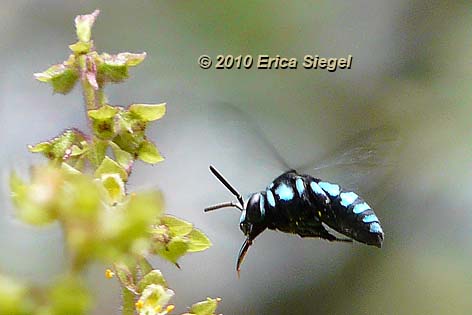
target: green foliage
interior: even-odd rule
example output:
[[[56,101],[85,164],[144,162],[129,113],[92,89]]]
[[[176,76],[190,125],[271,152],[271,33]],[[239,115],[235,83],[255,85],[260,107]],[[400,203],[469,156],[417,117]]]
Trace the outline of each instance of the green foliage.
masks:
[[[117,174],[102,174],[101,179],[102,183],[107,192],[108,192],[109,200],[108,200],[110,204],[114,204],[122,200],[125,195],[125,187],[124,182],[121,177]]]
[[[190,223],[172,216],[164,215],[156,225],[154,225],[151,231],[154,240],[158,240],[158,242],[153,243],[152,253],[157,254],[171,262],[179,266],[177,263],[178,259],[187,253],[202,251],[210,247],[211,243],[207,237]]]
[[[79,157],[85,151],[84,148],[87,144],[81,132],[74,129],[64,131],[61,135],[60,135],[51,140],[44,142],[39,143],[33,146],[29,145],[29,150],[34,153],[41,153],[45,156],[52,161],[58,162],[62,162],[63,160],[68,159]]]
[[[95,174],[96,177],[101,177],[102,175],[111,174],[118,174],[123,181],[125,181],[128,179],[128,175],[125,169],[118,163],[106,155],[99,167],[96,169]]]
[[[76,276],[66,276],[58,281],[50,288],[48,296],[50,304],[47,314],[62,315],[77,314],[75,315],[88,314],[91,308],[91,297],[81,279]]]
[[[124,53],[120,53],[116,55],[110,55],[106,53],[101,54],[97,60],[97,71],[97,75],[98,81],[103,82],[112,82],[116,83],[124,81],[128,76],[128,69],[139,64],[143,61],[146,56],[146,53],[136,54],[126,52]]]
[[[83,315],[88,314],[91,309],[92,304],[92,300],[90,295],[82,280],[79,276],[70,275],[64,276],[53,282],[49,287],[39,290],[36,288],[30,288],[24,284],[20,284],[17,280],[10,279],[0,275],[0,314],[17,315],[41,315],[45,314],[50,315]]]
[[[115,275],[122,288],[122,315],[138,314],[142,315],[167,314],[175,308],[169,302],[174,295],[160,271],[153,268],[145,257],[153,253],[177,265],[178,259],[187,253],[203,251],[211,246],[209,239],[189,222],[164,214],[163,196],[158,191],[127,193],[126,184],[136,159],[151,164],[162,162],[163,158],[154,143],[147,138],[146,131],[148,124],[163,117],[166,111],[166,104],[133,104],[128,107],[109,105],[103,91],[105,84],[121,82],[129,77],[129,68],[139,65],[146,57],[145,53],[121,53],[114,55],[96,52],[91,37],[92,27],[99,13],[98,9],[92,14],[77,16],[75,20],[78,41],[70,46],[72,53],[67,60],[34,75],[40,81],[50,84],[55,92],[65,94],[71,91],[77,82],[81,82],[91,134],[75,129],[68,129],[53,139],[29,146],[30,152],[43,154],[49,161],[48,165],[31,167],[30,179],[23,179],[13,172],[10,178],[10,188],[18,219],[28,224],[40,226],[56,222],[62,227],[68,253],[71,257],[69,270],[48,288],[33,288],[0,275],[0,314],[69,315],[88,314],[92,307],[92,298],[82,280],[81,273],[90,263],[97,261],[114,266],[105,273],[108,278]],[[208,299],[192,306],[190,314],[205,315],[214,313],[218,299]]]
[[[156,147],[152,142],[145,140],[140,144],[140,146],[138,150],[138,158],[144,162],[152,164],[154,164],[164,160],[163,158]]]
[[[167,284],[161,272],[157,270],[152,270],[144,276],[142,280],[138,283],[138,292],[142,293],[146,287],[152,284],[160,285],[167,288]]]
[[[89,42],[91,38],[91,30],[94,23],[96,19],[99,14],[99,10],[95,10],[93,13],[85,15],[80,15],[75,18],[75,22],[76,32],[79,42]]]
[[[57,64],[52,66],[43,72],[34,74],[37,80],[47,83],[51,84],[55,93],[67,94],[72,90],[79,78],[80,72],[76,66],[77,62],[75,55],[70,55],[68,59],[61,64]]]
[[[106,140],[112,139],[115,133],[114,117],[120,109],[107,105],[105,105],[95,110],[89,110],[87,114],[92,121],[93,130],[95,135],[100,138]]]
[[[209,298],[206,299],[208,300],[200,302],[193,305],[192,306],[189,313],[183,315],[214,315],[218,304],[221,300],[220,298],[213,299]]]
[[[129,109],[129,111],[137,116],[142,120],[148,122],[157,120],[161,118],[165,115],[166,109],[165,103],[161,103],[163,104],[132,104]]]
[[[24,315],[31,314],[34,309],[34,304],[30,297],[28,287],[17,280],[8,278],[0,274],[0,314],[20,315]]]

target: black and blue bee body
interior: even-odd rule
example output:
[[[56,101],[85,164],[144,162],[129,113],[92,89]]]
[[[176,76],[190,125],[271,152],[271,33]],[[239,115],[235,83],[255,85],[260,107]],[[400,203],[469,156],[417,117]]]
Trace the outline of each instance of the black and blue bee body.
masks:
[[[332,241],[337,239],[323,226],[323,223],[335,230],[353,239],[366,244],[381,247],[383,239],[383,232],[378,219],[368,204],[355,193],[343,191],[339,185],[322,181],[309,175],[301,175],[293,171],[289,171],[276,178],[264,191],[253,194],[250,198],[241,216],[241,229],[248,235],[252,229],[251,238],[255,238],[255,233],[260,231],[262,227],[300,235],[302,237],[318,237]]]
[[[238,257],[237,267],[238,271],[246,253],[255,238],[267,228],[284,232],[296,234],[302,237],[316,237],[332,241],[345,241],[350,242],[353,240],[338,238],[327,230],[324,225],[328,226],[334,230],[364,244],[381,247],[384,236],[379,220],[368,204],[354,192],[344,191],[339,185],[323,181],[308,175],[302,175],[293,170],[284,173],[278,177],[263,191],[252,194],[246,203],[241,196],[215,168],[210,166],[212,173],[237,197],[239,204],[231,202],[208,207],[205,211],[213,210],[225,207],[235,207],[241,210],[240,227],[246,238]]]

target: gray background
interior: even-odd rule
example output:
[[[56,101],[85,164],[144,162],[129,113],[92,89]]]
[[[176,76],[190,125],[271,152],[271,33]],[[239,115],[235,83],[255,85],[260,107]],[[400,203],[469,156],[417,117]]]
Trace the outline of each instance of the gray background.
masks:
[[[60,229],[55,225],[36,230],[16,221],[9,201],[7,179],[12,167],[25,174],[29,164],[42,160],[27,153],[26,145],[53,137],[67,127],[87,128],[79,88],[66,96],[52,94],[50,88],[34,80],[32,74],[68,57],[67,45],[75,41],[73,17],[100,8],[102,12],[92,32],[99,51],[114,53],[122,51],[148,52],[148,59],[133,71],[128,83],[106,88],[111,103],[126,105],[133,102],[168,102],[168,115],[151,127],[150,134],[167,160],[155,166],[138,163],[130,181],[130,190],[157,188],[165,192],[167,212],[187,219],[206,232],[215,245],[207,251],[182,258],[182,271],[155,257],[154,266],[162,270],[175,294],[177,312],[209,295],[223,297],[219,312],[230,314],[466,314],[472,310],[470,262],[471,238],[471,108],[472,7],[467,2],[445,1],[293,1],[282,4],[269,1],[73,1],[3,1],[0,16],[0,128],[2,188],[0,196],[0,271],[37,283],[47,283],[66,266]],[[202,208],[231,197],[207,170],[208,163],[215,163],[244,195],[264,188],[281,170],[263,138],[274,145],[283,157],[294,166],[304,164],[331,151],[362,129],[389,124],[400,129],[403,146],[398,156],[399,167],[386,186],[369,183],[375,188],[364,193],[381,219],[387,237],[381,251],[361,244],[332,244],[269,231],[260,236],[247,257],[239,281],[234,270],[236,255],[243,240],[236,211],[223,211],[204,215]],[[201,70],[195,61],[202,54],[252,54],[267,54],[301,58],[307,53],[331,57],[355,56],[352,70],[331,73],[319,70]],[[87,271],[88,284],[97,297],[94,314],[118,314],[119,285],[102,277],[105,266],[96,264]]]

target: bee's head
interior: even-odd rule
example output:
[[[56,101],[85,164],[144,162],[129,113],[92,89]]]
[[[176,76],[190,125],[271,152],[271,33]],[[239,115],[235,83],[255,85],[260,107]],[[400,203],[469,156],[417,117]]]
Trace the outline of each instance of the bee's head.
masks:
[[[266,217],[265,196],[263,192],[255,193],[245,202],[240,193],[212,166],[210,166],[210,170],[221,183],[235,196],[239,203],[231,202],[226,202],[205,208],[205,212],[228,207],[233,207],[239,209],[242,213],[240,219],[240,227],[246,238],[240,250],[238,257],[236,268],[239,274],[240,267],[246,254],[254,239],[267,228]]]
[[[244,235],[252,240],[264,230],[267,226],[265,222],[265,198],[261,192],[257,193],[254,193],[248,200],[241,215],[240,220],[240,228]]]

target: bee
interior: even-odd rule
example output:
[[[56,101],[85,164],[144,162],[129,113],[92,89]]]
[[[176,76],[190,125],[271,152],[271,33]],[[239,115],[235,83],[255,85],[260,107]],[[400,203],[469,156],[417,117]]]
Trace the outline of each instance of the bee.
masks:
[[[339,184],[317,178],[307,174],[300,173],[293,169],[285,172],[276,178],[263,190],[252,194],[245,201],[242,196],[215,167],[210,166],[210,171],[236,198],[237,202],[227,202],[218,204],[205,208],[205,212],[229,207],[233,207],[241,211],[240,222],[240,228],[246,238],[239,252],[236,267],[238,274],[242,263],[250,247],[257,236],[267,229],[276,230],[288,233],[296,234],[303,238],[319,238],[334,242],[350,242],[354,240],[364,244],[381,248],[384,238],[384,234],[380,220],[366,201],[351,189],[343,189]],[[378,157],[379,151],[397,146],[396,137],[379,137],[379,130],[369,130],[358,135],[365,140],[367,134],[369,139],[361,144],[357,144],[339,154],[329,163],[314,169],[318,170],[327,167],[347,165],[360,165],[369,170],[375,167],[387,165]],[[331,233],[329,228],[347,237],[340,238]],[[368,176],[364,179],[370,180]]]

